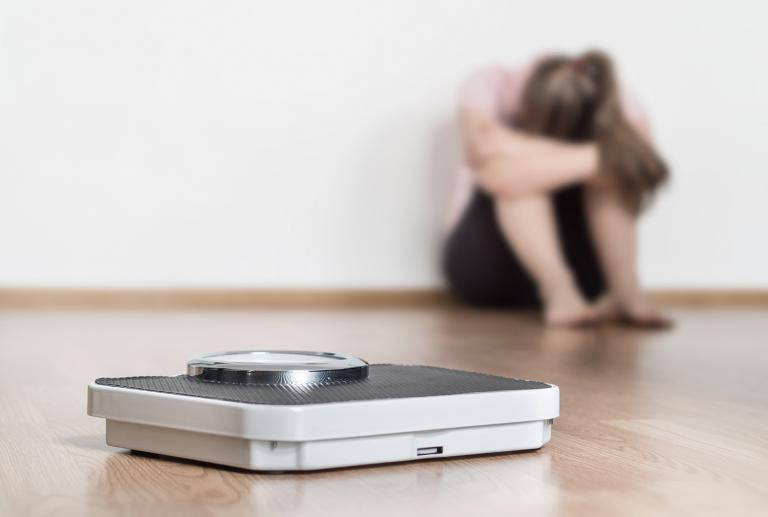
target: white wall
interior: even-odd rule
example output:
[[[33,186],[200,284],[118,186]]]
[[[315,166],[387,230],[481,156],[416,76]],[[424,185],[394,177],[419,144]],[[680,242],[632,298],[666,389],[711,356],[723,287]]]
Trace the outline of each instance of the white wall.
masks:
[[[206,286],[423,287],[439,285],[435,216],[442,190],[433,186],[456,158],[450,124],[456,85],[475,66],[501,61],[515,62],[547,47],[575,51],[594,44],[616,53],[624,76],[647,103],[662,147],[674,166],[674,184],[643,223],[641,265],[648,285],[670,287],[768,287],[768,183],[766,172],[768,128],[768,11],[764,2],[574,1],[460,1],[134,0],[127,2],[96,0],[5,0],[0,6],[0,286]]]

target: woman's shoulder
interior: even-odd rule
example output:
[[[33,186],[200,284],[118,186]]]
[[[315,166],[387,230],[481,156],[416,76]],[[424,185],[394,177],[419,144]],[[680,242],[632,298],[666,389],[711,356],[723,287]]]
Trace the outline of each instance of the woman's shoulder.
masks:
[[[514,111],[519,101],[530,67],[526,65],[491,64],[475,69],[464,82],[461,88],[459,96],[459,108],[492,113],[497,115],[506,114]]]

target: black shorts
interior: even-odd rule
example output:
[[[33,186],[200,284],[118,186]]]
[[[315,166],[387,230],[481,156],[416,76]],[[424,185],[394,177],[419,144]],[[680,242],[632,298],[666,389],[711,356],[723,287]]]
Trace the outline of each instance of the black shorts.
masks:
[[[496,219],[493,199],[483,192],[476,190],[461,219],[447,241],[444,258],[444,271],[451,288],[461,300],[471,305],[494,307],[539,307],[541,303],[535,283],[506,241]],[[594,299],[605,291],[605,283],[587,224],[583,196],[583,186],[575,186],[562,189],[552,194],[558,233],[565,258],[579,287],[588,299]]]

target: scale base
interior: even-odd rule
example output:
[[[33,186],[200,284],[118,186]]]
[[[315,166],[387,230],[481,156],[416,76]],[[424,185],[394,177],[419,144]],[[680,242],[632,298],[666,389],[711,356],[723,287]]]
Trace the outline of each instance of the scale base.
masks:
[[[540,448],[550,440],[552,419],[524,422],[346,438],[303,441],[270,441],[219,435],[106,419],[106,441],[111,446],[259,471],[294,471],[317,470],[362,465],[535,449]]]

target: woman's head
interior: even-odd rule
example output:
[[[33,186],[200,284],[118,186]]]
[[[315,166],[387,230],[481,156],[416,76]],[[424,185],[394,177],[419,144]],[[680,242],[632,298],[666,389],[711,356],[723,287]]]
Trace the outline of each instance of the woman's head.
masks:
[[[627,120],[622,110],[618,85],[611,59],[604,53],[591,51],[577,57],[551,56],[538,61],[532,72],[524,90],[517,123],[524,131],[574,142],[595,141],[599,148],[602,171],[616,182],[628,207],[634,211],[641,210],[658,187],[667,179],[668,171],[666,165],[650,144]]]

